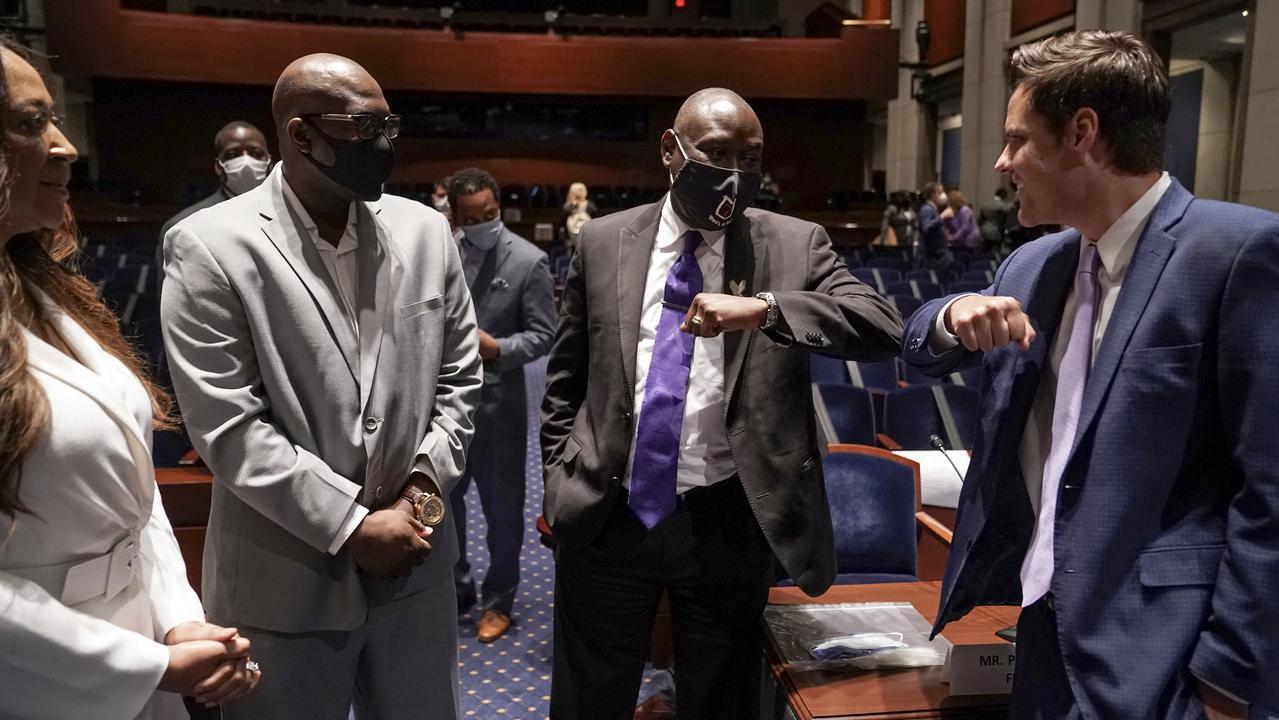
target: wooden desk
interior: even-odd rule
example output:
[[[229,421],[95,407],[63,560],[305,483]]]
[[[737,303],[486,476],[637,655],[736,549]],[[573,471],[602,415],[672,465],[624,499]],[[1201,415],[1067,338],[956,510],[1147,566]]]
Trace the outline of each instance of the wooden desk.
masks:
[[[930,718],[953,718],[966,720],[984,718],[1003,720],[1007,713],[1008,696],[949,697],[949,686],[940,681],[942,666],[914,669],[841,673],[821,672],[792,672],[780,663],[777,648],[765,630],[765,659],[779,693],[774,701],[774,718],[785,718],[786,705],[798,720],[826,719],[899,720]],[[819,599],[810,598],[797,588],[775,588],[770,591],[769,603],[775,605],[858,602],[908,601],[930,622],[937,613],[940,582],[920,582],[872,585],[835,586]],[[1012,607],[980,607],[960,621],[949,624],[943,634],[953,645],[998,642],[993,632],[1016,622],[1019,609]]]
[[[212,474],[203,466],[171,468],[158,468],[156,473],[157,481],[165,511],[173,527],[185,563],[189,581],[199,595],[201,591],[202,557],[211,499]]]

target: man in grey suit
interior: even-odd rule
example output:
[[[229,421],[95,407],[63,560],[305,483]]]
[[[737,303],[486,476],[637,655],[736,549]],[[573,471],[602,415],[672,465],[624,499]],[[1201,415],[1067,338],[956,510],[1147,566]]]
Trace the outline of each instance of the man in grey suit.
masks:
[[[554,288],[546,253],[505,227],[501,218],[498,184],[490,174],[479,168],[466,168],[449,177],[447,200],[464,235],[459,245],[464,271],[476,311],[480,355],[484,362],[484,384],[476,420],[475,448],[462,478],[451,494],[459,548],[455,577],[459,613],[476,603],[476,590],[466,553],[465,492],[474,477],[486,522],[490,564],[482,584],[483,612],[477,628],[477,639],[486,643],[495,641],[508,631],[519,580],[519,553],[523,541],[527,412],[523,366],[548,352],[554,331]]]
[[[809,353],[868,360],[890,357],[900,345],[901,317],[882,297],[850,275],[820,225],[749,208],[759,188],[764,133],[752,108],[732,90],[707,89],[690,96],[661,140],[660,155],[672,178],[671,192],[660,202],[595,219],[583,227],[563,294],[542,412],[546,517],[557,540],[554,651],[550,715],[555,720],[630,718],[634,709],[655,610],[664,591],[670,600],[674,634],[676,698],[679,718],[758,718],[759,621],[777,560],[799,587],[815,597],[835,578],[834,542],[809,392]]]
[[[345,719],[353,703],[359,718],[457,718],[456,615],[450,574],[458,553],[445,499],[463,471],[482,374],[473,309],[446,220],[436,212],[408,199],[380,195],[391,169],[400,116],[392,115],[376,81],[359,64],[333,55],[309,55],[290,64],[277,81],[272,104],[283,162],[260,187],[179,222],[165,239],[166,274],[161,310],[175,389],[194,444],[215,476],[204,562],[204,603],[209,614],[251,638],[265,674],[259,693],[225,707],[227,718]]]

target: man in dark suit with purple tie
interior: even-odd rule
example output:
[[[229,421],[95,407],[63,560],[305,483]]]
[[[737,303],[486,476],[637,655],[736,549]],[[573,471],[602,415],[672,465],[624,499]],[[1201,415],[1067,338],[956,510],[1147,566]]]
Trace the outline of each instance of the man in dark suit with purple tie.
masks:
[[[1005,147],[995,169],[1009,175],[1018,192],[1022,225],[1063,224],[1072,228],[1022,245],[1005,261],[987,291],[927,303],[908,320],[903,359],[937,376],[970,362],[982,367],[980,421],[964,486],[935,630],[981,604],[1020,604],[1012,718],[1273,718],[1279,712],[1279,449],[1279,215],[1195,197],[1162,170],[1165,126],[1171,105],[1167,72],[1150,47],[1131,34],[1081,30],[1022,47],[1014,54]]]
[[[557,539],[554,666],[550,712],[555,720],[630,718],[634,708],[655,611],[664,590],[672,605],[678,714],[682,718],[743,718],[758,714],[759,622],[776,562],[811,596],[825,591],[835,576],[833,537],[811,408],[809,352],[867,361],[892,355],[899,346],[900,317],[884,299],[848,274],[821,226],[748,208],[759,190],[763,132],[753,109],[733,91],[709,88],[690,96],[661,140],[661,158],[673,181],[663,201],[596,219],[583,226],[564,292],[556,338],[549,362],[542,435],[546,485],[545,514]]]

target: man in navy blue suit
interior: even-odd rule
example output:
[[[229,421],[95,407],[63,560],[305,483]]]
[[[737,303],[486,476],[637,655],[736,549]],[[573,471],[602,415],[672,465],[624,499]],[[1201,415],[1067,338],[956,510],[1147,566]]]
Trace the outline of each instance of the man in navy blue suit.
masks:
[[[1083,30],[1022,47],[1013,56],[1004,150],[995,169],[1009,175],[1020,200],[1021,224],[1059,223],[1072,228],[1029,243],[1011,254],[984,293],[942,298],[923,306],[908,322],[902,357],[928,374],[943,375],[966,363],[981,363],[981,415],[970,468],[964,485],[935,631],[981,604],[1021,604],[1012,718],[1195,718],[1279,716],[1279,373],[1279,215],[1195,197],[1160,169],[1170,97],[1166,70],[1150,48],[1130,34]]]

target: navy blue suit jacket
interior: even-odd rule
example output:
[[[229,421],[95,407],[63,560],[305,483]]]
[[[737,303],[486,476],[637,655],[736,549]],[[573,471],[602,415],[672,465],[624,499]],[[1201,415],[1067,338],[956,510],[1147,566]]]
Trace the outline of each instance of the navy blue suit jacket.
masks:
[[[1252,703],[1254,718],[1279,714],[1279,216],[1260,210],[1195,198],[1174,180],[1138,241],[1086,387],[1078,434],[1060,486],[1052,584],[1063,658],[1074,696],[1086,718],[1197,718],[1196,676]],[[1081,234],[1070,229],[1026,244],[1005,261],[985,294],[1016,297],[1036,325],[1037,338],[1026,353],[1013,345],[983,354],[957,348],[935,357],[928,348],[928,334],[947,297],[924,305],[907,323],[902,355],[906,362],[937,376],[966,363],[981,362],[981,410],[973,454],[962,492],[935,632],[980,604],[1017,604],[1021,600],[1019,570],[1031,536],[1033,517],[1018,458],[1021,436],[1077,264]]]

